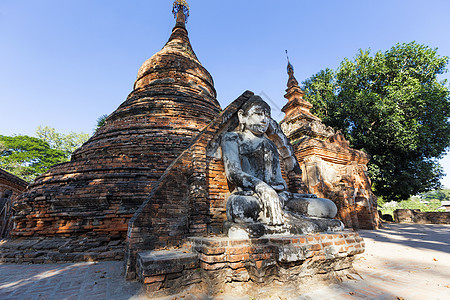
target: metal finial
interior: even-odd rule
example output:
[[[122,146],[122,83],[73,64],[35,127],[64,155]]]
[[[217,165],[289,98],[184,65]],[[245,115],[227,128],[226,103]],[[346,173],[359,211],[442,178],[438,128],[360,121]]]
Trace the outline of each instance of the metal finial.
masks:
[[[181,10],[183,13],[185,17],[185,21],[186,23],[189,16],[189,5],[188,5],[186,0],[175,0],[173,4],[173,8],[172,12],[174,15],[175,20],[177,17],[177,13]]]
[[[288,74],[291,70],[293,72],[294,69],[292,65],[289,60],[288,54],[288,50],[285,50],[288,63],[287,68]]]

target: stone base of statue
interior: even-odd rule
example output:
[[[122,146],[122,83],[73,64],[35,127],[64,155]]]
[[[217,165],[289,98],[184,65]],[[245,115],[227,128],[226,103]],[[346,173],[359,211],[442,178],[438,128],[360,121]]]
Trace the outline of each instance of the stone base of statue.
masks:
[[[327,233],[308,235],[276,235],[247,239],[234,239],[222,236],[210,237],[193,237],[180,249],[140,252],[137,258],[137,274],[148,295],[152,297],[190,298],[189,295],[204,295],[211,298],[229,296],[229,299],[251,295],[256,298],[267,298],[268,293],[272,298],[289,299],[298,298],[300,294],[314,288],[317,284],[330,283],[338,283],[349,278],[355,279],[359,278],[352,267],[352,262],[356,254],[364,252],[364,242],[357,232],[343,231],[335,233]],[[259,225],[255,225],[249,229],[258,230]]]
[[[273,225],[269,225],[258,222],[237,223],[228,221],[224,223],[224,232],[229,238],[236,239],[241,239],[258,238],[267,235],[293,235],[317,233],[330,232],[338,232],[344,229],[343,223],[339,220],[334,219],[318,218],[300,216],[293,213],[285,212],[285,217],[286,221],[284,224],[275,226]]]
[[[264,213],[262,206],[257,198],[253,196],[236,193],[230,196],[227,202],[227,215],[228,221],[224,223],[224,228],[223,232],[231,238],[238,239],[258,238],[264,235],[285,235],[306,234],[326,232],[335,232],[344,230],[343,223],[339,220],[329,218],[336,215],[337,210],[335,205],[330,199],[318,198],[313,194],[296,194],[286,192],[279,197],[285,199],[284,209],[280,213],[282,221],[279,225],[271,225],[261,221],[261,217]]]

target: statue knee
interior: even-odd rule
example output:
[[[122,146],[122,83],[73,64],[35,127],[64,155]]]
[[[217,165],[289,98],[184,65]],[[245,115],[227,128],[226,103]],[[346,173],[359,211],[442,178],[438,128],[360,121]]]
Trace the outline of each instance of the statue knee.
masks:
[[[255,222],[258,220],[261,209],[260,201],[256,198],[252,196],[235,195],[231,195],[227,201],[227,205],[226,212],[228,221],[233,222]]]
[[[328,199],[322,198],[313,198],[295,197],[287,202],[286,206],[290,210],[302,214],[306,216],[324,218],[334,218],[337,213],[337,207],[334,202]]]
[[[310,203],[308,209],[308,213],[312,216],[326,218],[333,218],[336,216],[337,212],[337,207],[334,202],[328,199],[322,198],[311,198],[312,201]]]

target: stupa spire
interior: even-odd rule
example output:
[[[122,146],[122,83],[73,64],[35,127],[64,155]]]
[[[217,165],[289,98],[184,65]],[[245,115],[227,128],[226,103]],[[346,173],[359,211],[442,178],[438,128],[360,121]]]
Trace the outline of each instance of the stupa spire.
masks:
[[[181,27],[185,28],[185,25],[189,16],[189,7],[186,0],[175,0],[173,4],[173,8],[172,12],[174,15],[175,20],[176,18],[176,27]]]
[[[289,76],[288,83],[287,82],[288,89],[296,86],[297,88],[298,86],[298,82],[295,77],[294,74],[294,69],[292,65],[289,60],[288,53],[288,52],[289,51],[285,50],[287,58],[288,63],[287,68],[287,72]]]
[[[312,108],[312,104],[304,99],[303,98],[304,93],[299,86],[298,82],[294,75],[294,68],[290,62],[288,55],[288,51],[285,50],[287,58],[287,72],[289,77],[288,79],[286,93],[284,96],[289,101],[281,110],[286,113],[286,117],[292,113],[297,110],[298,107],[302,112],[312,116],[309,110]]]

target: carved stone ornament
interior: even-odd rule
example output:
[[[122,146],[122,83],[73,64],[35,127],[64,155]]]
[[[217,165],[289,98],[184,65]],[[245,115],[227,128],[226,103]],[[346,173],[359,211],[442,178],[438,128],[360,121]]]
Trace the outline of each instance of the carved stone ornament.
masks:
[[[290,138],[300,138],[303,136],[310,136],[317,137],[321,139],[325,139],[329,138],[334,135],[335,135],[335,131],[331,127],[324,125],[320,120],[298,119],[297,118],[296,122],[285,122],[281,124],[282,131]]]

